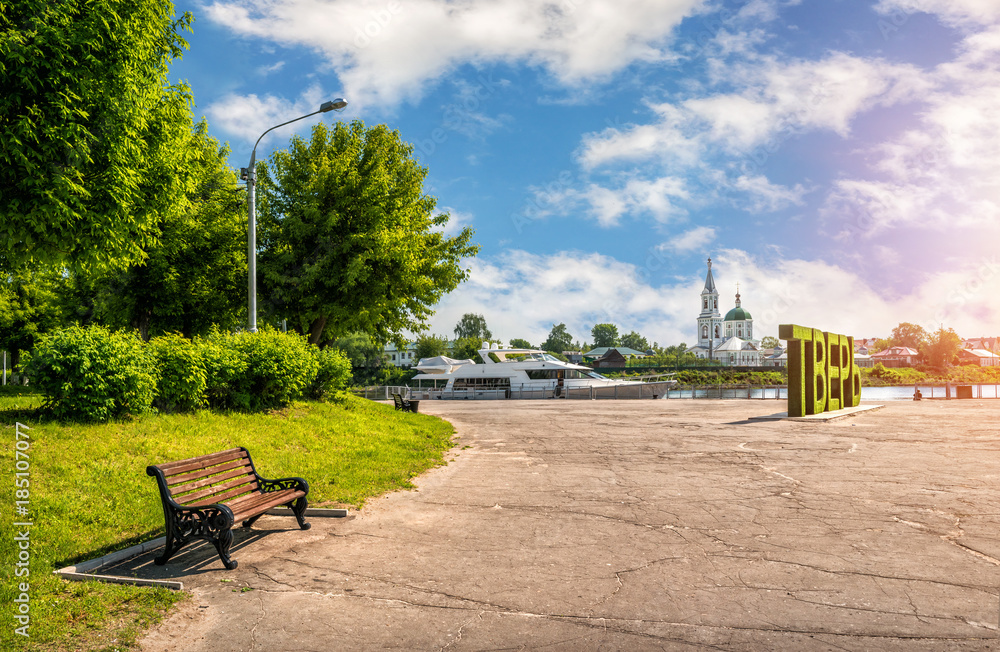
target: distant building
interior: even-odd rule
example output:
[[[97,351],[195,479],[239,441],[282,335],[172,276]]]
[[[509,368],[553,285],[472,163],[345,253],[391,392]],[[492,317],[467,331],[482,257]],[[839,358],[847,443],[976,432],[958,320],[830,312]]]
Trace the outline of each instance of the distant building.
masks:
[[[586,352],[581,355],[585,358],[596,359],[603,357],[612,350],[616,351],[625,358],[639,357],[637,358],[646,357],[646,353],[627,347],[619,346],[617,347],[598,347]]]
[[[864,353],[854,353],[854,362],[855,366],[860,367],[870,368],[874,366],[874,363],[871,356]]]
[[[919,354],[914,348],[899,346],[894,346],[879,352],[875,353],[870,356],[873,363],[880,363],[885,367],[898,367],[911,366],[918,363],[919,359]]]
[[[594,369],[605,368],[618,368],[625,367],[627,362],[626,358],[618,349],[614,348],[602,347],[607,349],[605,353],[593,362]]]
[[[1000,354],[1000,338],[996,337],[989,338],[983,337],[981,338],[977,338],[967,339],[963,341],[963,349],[974,350],[978,349]]]
[[[697,319],[697,345],[687,349],[701,359],[713,359],[725,366],[762,366],[764,356],[759,347],[759,341],[753,338],[753,320],[749,311],[742,307],[740,294],[737,286],[735,305],[723,318],[719,312],[718,305],[719,294],[717,290],[712,272],[712,262],[709,257],[705,286],[701,293],[701,311]]]
[[[782,347],[778,346],[773,349],[762,352],[762,362],[763,366],[772,367],[787,367],[787,352]]]
[[[869,355],[875,344],[877,338],[854,338],[854,352],[857,354]]]
[[[981,366],[1000,366],[1000,355],[984,349],[965,349],[958,352],[958,357],[962,364],[972,363]]]
[[[416,357],[416,342],[407,342],[405,349],[398,349],[395,345],[391,343],[385,346],[383,350],[383,358],[390,364],[396,367],[408,367],[415,366],[418,361]]]

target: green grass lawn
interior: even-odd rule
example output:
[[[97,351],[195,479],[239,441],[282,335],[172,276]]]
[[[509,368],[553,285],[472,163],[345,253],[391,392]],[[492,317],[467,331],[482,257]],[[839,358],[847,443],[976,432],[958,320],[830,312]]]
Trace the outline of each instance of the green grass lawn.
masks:
[[[392,406],[350,397],[335,403],[298,403],[282,411],[266,414],[220,414],[206,411],[193,414],[150,416],[133,421],[96,425],[67,424],[40,420],[34,410],[42,403],[40,397],[9,390],[0,392],[0,510],[3,520],[0,529],[0,602],[5,609],[0,630],[0,650],[135,650],[138,637],[184,594],[167,590],[63,581],[50,574],[53,570],[152,539],[163,534],[163,515],[154,479],[145,474],[146,466],[241,446],[248,448],[260,473],[266,477],[302,476],[309,481],[311,505],[330,503],[360,507],[366,499],[392,490],[411,487],[411,478],[443,462],[443,453],[451,447],[452,426],[436,417],[394,411]],[[30,577],[15,577],[18,552],[13,523],[26,517],[13,516],[16,444],[15,421],[31,427],[27,462],[30,484]],[[12,607],[22,581],[30,582],[30,639],[15,634]]]

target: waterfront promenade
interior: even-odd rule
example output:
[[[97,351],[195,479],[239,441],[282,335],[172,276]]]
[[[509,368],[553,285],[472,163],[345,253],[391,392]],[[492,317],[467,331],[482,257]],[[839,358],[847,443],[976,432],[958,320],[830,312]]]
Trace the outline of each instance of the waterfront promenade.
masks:
[[[128,562],[121,572],[182,580],[194,597],[170,615],[143,642],[144,651],[309,650],[776,650],[998,650],[1000,566],[1000,412],[995,401],[889,402],[883,409],[828,423],[746,420],[783,409],[783,401],[423,401],[419,409],[454,422],[458,435],[450,463],[415,480],[418,490],[387,495],[347,519],[313,519],[310,531],[286,530],[288,519],[264,517],[252,532],[236,531],[237,571],[225,572],[212,548],[184,552],[165,569],[151,565],[151,555]]]

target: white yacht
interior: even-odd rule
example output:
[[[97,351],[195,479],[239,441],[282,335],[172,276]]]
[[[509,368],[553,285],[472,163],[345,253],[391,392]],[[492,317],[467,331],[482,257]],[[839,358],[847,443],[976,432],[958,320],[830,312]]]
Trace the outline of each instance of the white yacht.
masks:
[[[494,348],[488,345],[477,353],[484,363],[478,364],[470,360],[456,360],[442,356],[420,360],[416,368],[420,373],[412,379],[418,386],[410,388],[411,398],[621,398],[661,398],[677,382],[662,375],[641,379],[609,379],[585,366],[564,362],[541,350]]]

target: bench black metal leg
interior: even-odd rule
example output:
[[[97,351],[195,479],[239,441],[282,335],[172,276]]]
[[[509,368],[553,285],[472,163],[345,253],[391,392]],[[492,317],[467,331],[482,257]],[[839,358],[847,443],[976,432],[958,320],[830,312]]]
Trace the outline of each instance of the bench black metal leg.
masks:
[[[175,543],[174,538],[168,533],[164,551],[160,556],[154,559],[154,564],[161,566],[166,564],[170,558],[175,553],[181,548],[183,544]]]
[[[291,504],[291,508],[298,522],[300,529],[307,530],[311,528],[311,524],[305,522],[305,513],[308,504],[305,496],[299,498]]]
[[[228,529],[219,533],[219,538],[212,540],[226,569],[231,570],[237,568],[238,562],[230,559],[229,551],[233,540],[232,530]]]
[[[243,521],[242,523],[243,527],[249,527],[260,518],[263,514],[258,515]]]

